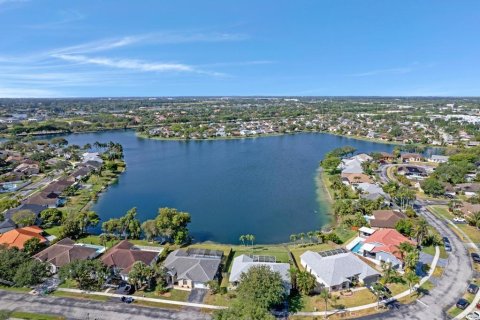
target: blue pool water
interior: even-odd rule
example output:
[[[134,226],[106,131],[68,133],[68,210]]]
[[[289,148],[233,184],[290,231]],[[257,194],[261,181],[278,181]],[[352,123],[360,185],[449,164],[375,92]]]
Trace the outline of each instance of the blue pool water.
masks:
[[[354,253],[358,253],[363,244],[363,242],[359,242],[350,250]]]

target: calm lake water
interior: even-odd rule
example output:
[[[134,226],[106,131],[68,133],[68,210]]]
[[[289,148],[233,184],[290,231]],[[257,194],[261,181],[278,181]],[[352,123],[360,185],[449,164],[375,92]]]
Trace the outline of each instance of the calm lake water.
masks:
[[[98,212],[103,221],[123,215],[130,208],[137,207],[140,220],[155,218],[159,207],[173,207],[191,213],[190,231],[196,241],[208,240],[225,243],[237,243],[240,234],[255,234],[258,243],[278,243],[288,241],[290,234],[318,229],[329,221],[325,204],[317,198],[315,178],[319,162],[327,152],[334,148],[352,144],[360,152],[391,151],[394,146],[357,140],[326,134],[311,133],[250,139],[205,141],[163,141],[138,138],[133,131],[110,131],[95,133],[74,134],[66,136],[70,144],[83,145],[87,143],[114,141],[123,144],[127,169],[119,178],[118,182],[101,195],[93,209]]]

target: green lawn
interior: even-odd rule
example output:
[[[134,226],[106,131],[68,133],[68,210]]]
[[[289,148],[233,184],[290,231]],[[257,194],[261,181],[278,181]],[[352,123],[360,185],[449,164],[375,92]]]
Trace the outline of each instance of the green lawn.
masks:
[[[332,299],[328,302],[327,307],[328,310],[351,307],[359,306],[376,302],[376,297],[368,288],[363,290],[355,291],[351,296],[343,295],[338,292],[332,293]],[[325,309],[325,303],[323,299],[318,295],[312,295],[310,296],[302,295],[301,307],[301,311],[305,311],[309,312],[316,311],[321,311]]]
[[[303,268],[300,263],[300,255],[309,250],[315,252],[329,250],[338,247],[337,245],[329,243],[325,243],[321,244],[301,245],[290,245],[289,248],[295,259],[300,269],[304,269]]]
[[[49,295],[57,297],[72,298],[83,299],[100,301],[104,302],[109,301],[112,297],[89,294],[75,293],[71,292],[59,291],[58,290],[49,294]]]
[[[436,253],[435,246],[431,245],[432,246],[428,246],[422,247],[422,252],[423,252],[430,255],[435,256],[435,251]],[[439,246],[440,252],[440,258],[444,259],[448,258],[448,254],[445,250],[444,246],[442,245]]]
[[[0,290],[11,291],[16,292],[27,293],[31,291],[32,289],[24,287],[11,287],[3,285],[0,284]]]
[[[0,316],[7,315],[8,315],[13,318],[29,320],[61,320],[66,319],[66,318],[62,316],[43,314],[31,313],[27,312],[15,311],[14,312],[0,311]],[[4,317],[0,317],[2,320],[3,318]]]
[[[183,301],[187,301],[190,293],[189,291],[180,290],[174,289],[172,289],[167,292],[163,294],[157,294],[156,290],[148,291],[139,291],[135,292],[134,296],[153,298],[163,299],[168,300]]]

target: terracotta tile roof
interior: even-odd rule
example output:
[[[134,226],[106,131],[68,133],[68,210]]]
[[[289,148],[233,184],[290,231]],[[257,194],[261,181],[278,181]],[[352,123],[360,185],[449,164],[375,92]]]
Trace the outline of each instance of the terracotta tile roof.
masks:
[[[394,255],[401,260],[401,256],[397,253],[399,245],[404,242],[408,242],[414,245],[417,243],[407,238],[394,229],[380,229],[367,238],[365,239],[364,243],[380,244],[373,249],[373,252],[381,252],[381,251],[390,253]]]
[[[408,216],[399,211],[393,210],[374,210],[372,213],[375,219],[371,219],[370,222],[371,227],[380,228],[389,228],[394,229],[396,224],[399,220],[404,219]]]
[[[128,274],[134,263],[140,261],[146,264],[146,265],[150,265],[158,256],[159,252],[139,250],[137,249],[133,249],[134,245],[127,240],[123,240],[115,246],[108,251],[101,259],[104,264],[110,267],[113,267],[121,269],[121,273]]]
[[[373,181],[368,175],[361,173],[342,173],[341,176],[343,179],[347,179],[351,184],[358,183],[373,183]]]
[[[33,238],[38,238],[40,241],[40,243],[44,243],[48,240],[41,235],[43,231],[42,229],[36,226],[29,226],[31,227],[26,227],[12,230],[5,233],[0,236],[0,244],[4,244],[8,247],[16,247],[23,250],[25,242]]]

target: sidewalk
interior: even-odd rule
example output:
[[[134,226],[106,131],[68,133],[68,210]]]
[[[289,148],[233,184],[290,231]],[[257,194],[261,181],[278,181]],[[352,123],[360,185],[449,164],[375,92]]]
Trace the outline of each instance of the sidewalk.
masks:
[[[143,301],[154,302],[165,304],[177,305],[191,307],[209,309],[215,310],[226,309],[226,307],[197,303],[184,302],[180,301],[162,299],[133,296],[135,300]],[[121,299],[120,298],[125,295],[103,292],[98,292],[86,291],[77,289],[63,288],[58,288],[57,291],[69,292],[73,293],[93,295],[112,297]]]
[[[396,295],[389,299],[382,301],[387,303],[393,301],[400,299],[409,295],[414,292],[422,285],[429,280],[433,273],[437,265],[439,258],[440,254],[440,250],[437,245],[435,248],[435,255],[431,266],[429,271],[427,275],[420,280],[419,284],[415,285],[412,291],[410,289]],[[336,314],[334,313],[350,311],[351,312],[363,310],[377,307],[379,303],[373,303],[369,304],[360,306],[347,308],[340,310],[333,310],[327,311],[327,315]],[[318,311],[316,312],[298,312],[293,315],[301,316],[321,316],[325,315],[325,311]]]

